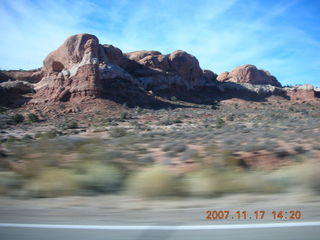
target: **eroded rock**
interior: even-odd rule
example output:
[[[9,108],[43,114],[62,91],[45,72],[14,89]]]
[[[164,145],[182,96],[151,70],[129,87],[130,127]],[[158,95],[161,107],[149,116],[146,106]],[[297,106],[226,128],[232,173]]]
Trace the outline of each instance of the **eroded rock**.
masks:
[[[224,82],[246,83],[262,85],[270,85],[278,87],[281,87],[281,85],[275,77],[270,74],[270,72],[263,70],[258,69],[253,65],[245,65],[237,67],[230,72],[222,72],[217,78],[217,80]]]

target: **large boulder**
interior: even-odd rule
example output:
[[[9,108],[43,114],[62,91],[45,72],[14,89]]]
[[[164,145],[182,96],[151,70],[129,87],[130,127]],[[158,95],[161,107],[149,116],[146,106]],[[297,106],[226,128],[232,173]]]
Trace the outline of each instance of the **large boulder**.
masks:
[[[258,69],[253,65],[245,65],[237,67],[230,72],[222,72],[217,78],[218,81],[227,82],[243,83],[247,83],[261,85],[270,85],[278,87],[281,87],[281,85],[274,76],[273,76],[267,71]]]
[[[202,71],[199,65],[199,63],[197,59],[192,55],[186,52],[181,50],[177,50],[170,54],[169,58],[172,68],[180,75],[185,78],[189,78],[193,80],[202,77]]]

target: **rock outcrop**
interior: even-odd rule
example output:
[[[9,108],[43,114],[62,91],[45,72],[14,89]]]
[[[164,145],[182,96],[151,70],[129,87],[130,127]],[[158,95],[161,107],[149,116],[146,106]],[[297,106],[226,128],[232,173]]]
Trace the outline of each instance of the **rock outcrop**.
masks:
[[[237,67],[230,72],[222,72],[222,73],[218,75],[217,80],[223,82],[247,83],[253,84],[264,85],[270,85],[278,87],[281,87],[281,85],[274,76],[271,75],[268,71],[262,70],[257,69],[254,65],[245,65]]]
[[[103,96],[103,85],[107,84],[105,80],[117,78],[131,79],[132,77],[117,65],[112,63],[112,61],[116,62],[121,60],[122,52],[110,45],[106,47],[99,44],[99,40],[93,35],[87,34],[79,34],[70,37],[56,50],[52,52],[46,57],[42,71],[44,76],[40,82],[36,84],[36,88],[37,92],[34,99],[44,99],[54,101],[68,101],[77,98],[97,98]],[[110,55],[110,61],[108,57]]]
[[[15,108],[15,107],[19,107],[28,101],[29,101],[30,97],[24,95],[26,94],[30,95],[29,94],[34,92],[33,86],[31,83],[23,81],[16,80],[14,81],[9,81],[1,83],[0,84],[0,106],[7,106]]]
[[[35,83],[40,81],[42,77],[42,73],[41,69],[36,69],[32,70],[16,70],[0,71],[0,82],[3,82],[11,80],[17,80],[24,81],[32,83]]]
[[[39,99],[44,99],[56,101],[68,101],[71,97],[80,96],[84,97],[88,96],[92,97],[96,97],[100,95],[100,88],[101,90],[98,74],[99,69],[98,52],[99,44],[98,40],[95,36],[87,34],[80,34],[69,37],[57,50],[52,52],[45,58],[42,70],[44,76],[40,82],[36,84],[36,88],[37,92],[35,98]]]
[[[295,101],[313,101],[316,99],[318,99],[318,95],[314,88],[311,84],[305,84],[301,86],[288,87],[284,88],[284,89],[289,97],[290,97],[290,100]]]
[[[297,101],[300,99],[311,100],[316,98],[320,95],[309,85],[291,88],[282,88],[278,80],[267,71],[258,69],[252,65],[246,65],[238,67],[229,72],[224,72],[217,76],[214,72],[207,70],[202,70],[196,57],[182,50],[178,50],[166,55],[158,51],[146,51],[146,50],[124,53],[118,48],[109,44],[102,45],[96,36],[88,34],[78,34],[70,37],[57,49],[49,54],[45,59],[41,69],[29,71],[0,71],[0,81],[7,81],[7,87],[1,87],[1,92],[18,90],[20,94],[33,92],[32,87],[20,82],[8,82],[9,79],[36,79],[34,86],[36,92],[29,103],[35,104],[43,102],[57,103],[62,102],[68,102],[72,105],[99,98],[120,103],[152,102],[156,94],[163,96],[176,96],[181,100],[196,102],[212,102],[212,99],[218,99],[239,98],[251,100],[260,100],[274,95]]]
[[[204,71],[200,68],[198,60],[193,56],[184,51],[178,50],[168,55],[164,55],[157,51],[139,51],[123,54],[121,50],[111,45],[101,45],[95,36],[88,34],[79,34],[70,37],[56,50],[50,53],[46,58],[41,72],[43,76],[40,82],[36,84],[35,88],[37,92],[34,98],[35,100],[47,100],[55,102],[60,101],[68,101],[77,98],[96,98],[101,97],[106,93],[105,89],[109,87],[110,81],[116,79],[129,81],[146,90],[156,90],[170,89],[189,90],[202,85],[208,81],[212,81],[215,77],[214,73],[208,70]]]
[[[127,59],[134,61],[137,65],[132,69],[124,68],[136,78],[138,84],[145,89],[158,91],[159,90],[189,90],[202,85],[207,81],[213,79],[208,79],[208,72],[204,73],[200,67],[197,59],[187,52],[180,50],[175,51],[168,55],[164,55],[157,51],[147,51],[143,50],[124,54],[129,58]]]
[[[33,85],[28,82],[16,80],[14,81],[9,81],[1,83],[0,84],[0,92],[2,92],[4,94],[8,93],[9,94],[23,94],[30,93],[34,92]]]
[[[280,96],[289,99],[289,98],[286,91],[280,87],[276,87],[271,85],[262,85],[247,83],[221,82],[223,83],[218,83],[216,86],[219,90],[223,96],[222,98],[240,98],[248,100],[259,100],[272,96]]]

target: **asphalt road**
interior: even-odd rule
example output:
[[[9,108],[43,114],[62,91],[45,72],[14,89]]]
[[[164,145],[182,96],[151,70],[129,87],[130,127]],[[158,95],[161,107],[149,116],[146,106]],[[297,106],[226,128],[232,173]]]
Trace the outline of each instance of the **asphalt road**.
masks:
[[[229,229],[197,229],[195,225],[195,229],[180,229],[179,227],[171,229],[162,228],[158,229],[135,229],[131,230],[125,229],[94,229],[100,226],[92,226],[92,229],[81,229],[81,226],[77,225],[72,228],[63,228],[63,225],[57,228],[21,227],[22,226],[14,227],[12,226],[8,227],[0,226],[0,233],[1,239],[6,240],[12,239],[17,240],[34,240],[41,239],[41,240],[74,239],[81,240],[94,239],[98,240],[113,239],[121,240],[120,239],[146,240],[157,239],[166,240],[175,239],[179,240],[204,239],[211,239],[245,240],[257,239],[261,240],[266,239],[299,240],[304,239],[313,240],[318,240],[320,235],[320,222],[317,222],[318,226],[290,226],[291,223],[284,223],[289,226],[265,227],[257,228],[257,224],[252,224],[254,228],[250,228],[250,224],[241,224],[246,228],[232,228],[232,226],[239,226],[239,224],[220,225],[220,227],[229,225]],[[270,223],[274,226],[280,223]],[[198,225],[199,228],[206,226]]]
[[[3,201],[0,205],[0,240],[74,240],[101,239],[105,240],[112,239],[137,239],[148,240],[159,239],[163,240],[176,239],[186,240],[193,239],[211,239],[243,240],[258,239],[305,240],[320,239],[320,206],[319,201],[312,201],[295,204],[289,202],[277,200],[273,203],[263,201],[243,204],[232,204],[232,206],[211,203],[207,206],[180,208],[170,205],[163,207],[140,209],[128,209],[114,208],[107,204],[97,208],[97,198],[85,198],[86,201],[92,200],[94,204],[87,206],[70,206],[66,203],[54,205],[60,199],[23,201]],[[265,220],[224,220],[214,221],[205,219],[207,209],[227,209],[234,213],[238,210],[246,210],[252,215],[254,210],[266,210]],[[291,220],[281,221],[272,219],[272,210],[282,210],[286,211],[295,210],[301,211],[302,215],[301,220]],[[50,201],[50,204],[43,204],[43,201]],[[10,225],[3,224],[8,222]]]

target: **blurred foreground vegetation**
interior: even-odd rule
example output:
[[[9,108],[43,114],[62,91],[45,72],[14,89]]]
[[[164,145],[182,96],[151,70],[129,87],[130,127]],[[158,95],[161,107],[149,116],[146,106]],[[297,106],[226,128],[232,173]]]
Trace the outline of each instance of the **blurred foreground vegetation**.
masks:
[[[189,196],[194,197],[214,197],[231,193],[273,193],[290,191],[294,188],[310,189],[316,193],[320,193],[320,172],[319,167],[320,145],[319,109],[313,106],[303,105],[273,109],[263,103],[261,108],[239,108],[236,104],[232,106],[225,106],[217,108],[177,109],[157,110],[133,109],[122,112],[118,118],[87,119],[91,125],[86,127],[98,137],[78,135],[81,131],[86,130],[83,122],[72,119],[68,121],[60,121],[49,131],[27,135],[20,138],[8,137],[0,144],[0,194],[15,197],[52,197],[70,195],[88,195],[118,193],[128,193],[145,197]],[[30,114],[26,116],[14,115],[10,118],[5,118],[1,128],[14,130],[18,127],[25,128],[40,125],[42,121],[35,115]],[[250,164],[238,157],[243,156]]]
[[[89,195],[115,193],[120,193],[124,192],[145,197],[185,196],[206,197],[214,197],[230,193],[273,193],[289,191],[293,188],[299,186],[309,188],[320,194],[320,172],[318,167],[302,162],[293,162],[292,166],[280,168],[276,170],[262,170],[243,167],[237,164],[236,160],[228,155],[222,154],[215,148],[206,148],[206,158],[196,152],[185,153],[186,147],[175,145],[170,145],[174,150],[186,162],[185,169],[181,170],[179,165],[164,159],[157,161],[152,157],[143,143],[148,137],[142,138],[132,135],[125,138],[99,139],[74,136],[63,136],[52,139],[41,139],[36,141],[7,143],[8,153],[1,157],[0,186],[0,194],[15,197],[53,197],[69,195]],[[163,145],[161,150],[164,155],[170,150],[168,145]],[[188,161],[192,164],[188,168]]]

